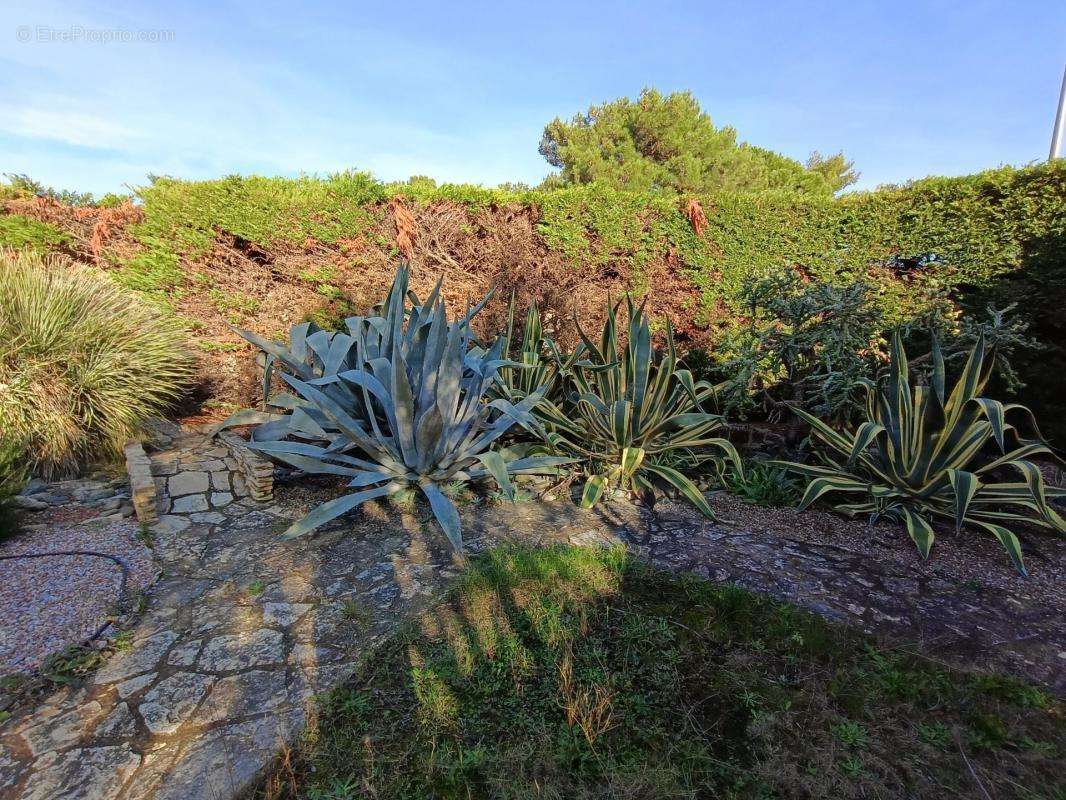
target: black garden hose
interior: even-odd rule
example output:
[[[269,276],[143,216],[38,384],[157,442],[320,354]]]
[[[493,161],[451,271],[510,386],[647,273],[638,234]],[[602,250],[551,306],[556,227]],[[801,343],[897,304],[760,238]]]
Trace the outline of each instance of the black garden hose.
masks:
[[[118,598],[120,602],[124,598],[128,579],[128,567],[117,557],[109,554],[85,550],[74,550],[70,551],[59,551],[0,556],[0,560],[8,560],[67,556],[89,556],[109,559],[120,567],[120,581],[118,591]],[[108,619],[92,634],[85,640],[85,644],[98,638],[111,623]]]

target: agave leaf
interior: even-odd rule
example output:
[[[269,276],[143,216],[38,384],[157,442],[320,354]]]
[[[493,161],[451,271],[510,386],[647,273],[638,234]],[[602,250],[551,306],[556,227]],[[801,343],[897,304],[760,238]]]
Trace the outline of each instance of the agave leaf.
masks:
[[[608,487],[608,481],[606,476],[602,475],[593,475],[588,478],[584,487],[580,503],[580,507],[588,509],[596,505],[603,497]]]
[[[705,516],[711,519],[716,519],[706,499],[693,482],[676,469],[660,464],[647,464],[644,470],[664,480],[676,489],[694,506]]]
[[[1008,529],[1000,525],[986,521],[974,520],[975,524],[992,534],[1003,546],[1018,572],[1024,576],[1028,575],[1024,562],[1020,543],[1017,536]]]
[[[506,497],[511,502],[515,502],[515,491],[508,475],[508,466],[499,452],[490,450],[478,455],[477,458],[495,480]]]
[[[955,496],[955,514],[956,532],[960,532],[965,520],[972,500],[980,487],[980,482],[977,476],[970,472],[957,469],[949,469],[947,473]]]
[[[868,492],[870,488],[868,484],[854,477],[839,475],[828,477],[817,477],[809,484],[798,507],[802,510],[806,508],[825,494],[831,492],[843,492],[847,493]]]
[[[255,424],[259,424],[288,419],[288,415],[261,411],[250,409],[244,409],[234,413],[225,420],[212,428],[210,433],[213,435],[227,428]]]
[[[290,539],[302,536],[369,500],[389,495],[403,488],[403,484],[394,482],[383,486],[352,494],[346,495],[327,502],[319,506],[303,518],[292,525],[282,534],[282,538]]]
[[[622,450],[620,462],[620,472],[623,481],[627,481],[637,470],[644,460],[645,452],[642,448],[636,447],[627,447]]]
[[[434,483],[427,481],[421,481],[418,485],[428,500],[432,511],[438,522],[457,553],[462,553],[463,546],[459,513],[455,506],[439,489]]]
[[[907,506],[901,506],[900,511],[908,533],[916,545],[923,559],[928,559],[934,539],[934,534],[931,526],[922,516]]]

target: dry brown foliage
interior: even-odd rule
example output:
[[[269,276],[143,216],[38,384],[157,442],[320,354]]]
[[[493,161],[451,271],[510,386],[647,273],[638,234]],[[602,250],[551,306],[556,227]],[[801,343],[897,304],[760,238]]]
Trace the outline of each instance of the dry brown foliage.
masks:
[[[697,199],[693,198],[688,200],[685,209],[685,213],[691,224],[697,236],[701,237],[708,224],[708,220],[700,203]]]
[[[440,277],[444,278],[443,296],[451,314],[457,314],[495,287],[496,293],[478,320],[478,333],[486,338],[504,329],[512,291],[521,317],[532,302],[540,306],[545,331],[570,348],[578,341],[575,319],[589,332],[597,332],[603,321],[608,298],[618,301],[629,288],[639,287],[653,318],[670,320],[681,347],[701,345],[713,337],[715,320],[697,320],[701,298],[674,251],[652,259],[635,275],[629,253],[614,254],[603,263],[576,266],[547,247],[537,229],[537,211],[521,205],[474,208],[448,202],[417,203],[397,197],[370,230],[329,243],[310,238],[295,244],[252,242],[218,228],[211,253],[190,263],[182,262],[187,278],[174,302],[178,314],[196,321],[196,338],[201,344],[205,393],[234,407],[259,401],[258,380],[250,349],[230,326],[240,327],[281,339],[289,327],[322,310],[365,309],[381,300],[390,285],[396,265],[391,241],[412,264],[411,289],[424,297]],[[128,228],[141,219],[142,210],[128,203],[111,209],[72,208],[44,198],[8,201],[2,209],[52,223],[72,236],[74,257],[107,268],[141,249]],[[254,311],[220,307],[219,295],[252,302]],[[337,288],[344,302],[323,295],[323,282]],[[328,280],[308,279],[322,270],[330,274]],[[223,405],[211,413],[224,417],[230,406]]]
[[[409,260],[413,257],[415,242],[415,228],[413,220],[404,205],[401,197],[397,196],[390,201],[389,207],[393,217],[396,230],[396,240],[399,251]]]

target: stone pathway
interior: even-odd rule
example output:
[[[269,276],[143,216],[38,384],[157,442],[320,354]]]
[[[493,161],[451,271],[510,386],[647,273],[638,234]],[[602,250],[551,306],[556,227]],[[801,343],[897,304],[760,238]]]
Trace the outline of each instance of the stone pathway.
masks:
[[[174,497],[161,499],[168,511],[152,529],[163,576],[151,591],[149,606],[133,630],[129,648],[112,656],[83,686],[60,689],[29,714],[12,718],[0,727],[0,797],[30,800],[148,798],[184,800],[228,798],[257,776],[282,744],[302,728],[312,696],[337,684],[363,652],[409,614],[424,606],[454,573],[449,548],[429,527],[411,517],[400,530],[378,508],[363,517],[356,538],[349,522],[313,539],[282,541],[278,534],[305,512],[298,497],[287,508],[242,499],[242,487],[226,469],[226,456],[206,437],[188,434],[175,442],[175,449],[153,457],[153,468]]]
[[[255,780],[280,748],[303,728],[313,697],[344,679],[362,653],[436,598],[456,571],[449,547],[429,516],[375,504],[309,538],[285,542],[278,536],[291,522],[330,494],[296,487],[279,488],[277,503],[256,502],[243,495],[223,448],[200,434],[178,436],[173,448],[152,458],[166,512],[152,529],[163,576],[151,592],[149,607],[133,631],[130,649],[115,654],[85,685],[60,689],[31,714],[13,718],[0,727],[0,797],[13,799],[226,800]],[[653,513],[618,503],[592,513],[563,501],[463,509],[464,537],[473,551],[505,541],[599,545],[620,542],[655,564],[768,593],[874,632],[937,643],[938,651],[968,663],[998,666],[1066,691],[1062,604],[1042,594],[1046,585],[1012,578],[994,548],[978,551],[976,569],[1002,576],[982,583],[955,565],[953,543],[938,544],[940,561],[923,564],[893,528],[860,528],[828,515],[766,512],[774,524],[715,524],[678,505],[664,504]],[[1043,555],[1042,568],[1062,569],[1064,551],[1057,545]]]

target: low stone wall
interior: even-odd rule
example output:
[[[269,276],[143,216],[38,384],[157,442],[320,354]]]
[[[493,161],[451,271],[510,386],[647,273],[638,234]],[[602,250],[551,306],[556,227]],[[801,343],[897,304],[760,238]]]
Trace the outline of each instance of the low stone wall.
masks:
[[[157,493],[151,470],[151,463],[140,442],[131,439],[124,447],[127,471],[129,476],[132,502],[138,521],[144,524],[152,524],[158,520]]]
[[[247,447],[243,439],[229,431],[222,431],[217,436],[218,440],[225,446],[237,463],[251,497],[258,501],[268,501],[273,499],[273,476],[274,468],[272,463]]]

